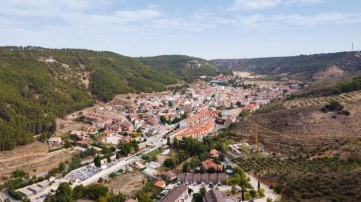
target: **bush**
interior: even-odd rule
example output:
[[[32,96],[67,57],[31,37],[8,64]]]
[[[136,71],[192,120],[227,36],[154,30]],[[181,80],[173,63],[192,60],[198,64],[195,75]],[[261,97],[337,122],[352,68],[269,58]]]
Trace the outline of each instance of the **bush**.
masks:
[[[266,191],[262,188],[261,188],[259,189],[258,190],[258,194],[260,197],[264,197],[265,196],[264,192]]]
[[[282,190],[282,185],[278,184],[276,185],[275,185],[274,189],[275,193],[280,194]]]

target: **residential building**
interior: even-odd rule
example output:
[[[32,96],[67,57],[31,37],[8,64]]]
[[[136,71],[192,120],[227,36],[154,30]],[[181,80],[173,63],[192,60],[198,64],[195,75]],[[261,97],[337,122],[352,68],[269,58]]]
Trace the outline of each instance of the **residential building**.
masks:
[[[215,163],[212,159],[208,159],[206,160],[201,163],[203,167],[204,166],[207,170],[211,169],[214,169],[216,171],[223,171],[223,166]]]
[[[188,191],[188,187],[185,185],[179,185],[171,190],[168,194],[160,199],[159,202],[184,202],[189,196]]]
[[[222,186],[224,182],[228,177],[225,173],[210,173],[212,174],[207,173],[203,174],[199,173],[182,173],[177,175],[177,180],[178,184],[186,184],[186,185],[190,184],[197,185],[202,184],[204,185],[212,183],[213,184],[217,184],[220,186]]]
[[[50,142],[48,143],[54,145],[61,144],[62,140],[60,137],[51,137],[48,142]]]
[[[209,191],[205,193],[204,201],[207,202],[226,202],[226,200],[221,191],[214,189],[213,189],[209,190]]]
[[[154,186],[161,188],[165,188],[166,187],[166,183],[163,181],[159,181],[155,182]]]
[[[186,119],[181,121],[180,123],[180,127],[185,127],[183,126],[190,127],[191,127],[203,122],[213,119],[215,115],[215,113],[211,111],[207,108],[200,111],[200,112]]]

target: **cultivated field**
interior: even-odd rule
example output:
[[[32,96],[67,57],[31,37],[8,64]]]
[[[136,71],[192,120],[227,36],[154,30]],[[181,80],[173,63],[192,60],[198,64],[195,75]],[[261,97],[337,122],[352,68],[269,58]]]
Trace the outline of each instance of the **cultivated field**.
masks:
[[[17,147],[13,150],[9,151],[4,151],[0,152],[0,175],[8,175],[15,170],[18,169],[24,170],[28,172],[32,175],[46,172],[53,168],[58,166],[60,162],[63,162],[67,160],[71,159],[72,155],[75,151],[69,150],[71,149],[66,150],[64,149],[48,153],[48,147],[47,145],[37,141],[27,145]]]
[[[249,72],[239,71],[233,71],[233,75],[245,78],[259,78],[263,76],[260,75],[255,75]]]
[[[284,101],[282,105],[286,108],[288,109],[291,108],[300,107],[304,107],[313,105],[326,104],[333,100],[334,100],[338,101],[342,103],[345,102],[361,100],[361,91],[355,91],[353,92],[345,93],[338,95],[322,97],[310,98],[301,98],[292,100],[288,100]]]
[[[244,83],[246,85],[256,85],[260,87],[263,87],[268,88],[277,86],[277,82],[273,81],[261,80],[245,80]]]

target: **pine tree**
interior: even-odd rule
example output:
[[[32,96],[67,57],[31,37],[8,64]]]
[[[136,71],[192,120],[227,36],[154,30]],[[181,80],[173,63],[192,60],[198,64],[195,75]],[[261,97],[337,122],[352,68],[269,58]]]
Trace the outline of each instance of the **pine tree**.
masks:
[[[96,167],[101,167],[101,160],[98,154],[94,159],[94,163]]]

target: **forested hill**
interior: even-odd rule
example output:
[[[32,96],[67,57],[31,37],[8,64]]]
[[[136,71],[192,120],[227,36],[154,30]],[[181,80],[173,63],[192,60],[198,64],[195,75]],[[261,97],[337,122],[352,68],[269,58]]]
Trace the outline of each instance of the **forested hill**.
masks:
[[[259,74],[274,74],[272,75],[287,74],[300,78],[310,79],[308,80],[316,79],[325,75],[336,75],[352,73],[361,70],[361,52],[339,52],[337,53],[320,54],[283,57],[257,58],[249,59],[219,59],[210,61],[215,65],[232,70],[250,71]]]
[[[48,49],[36,47],[0,47],[0,150],[12,149],[16,146],[32,142],[34,134],[47,133],[55,130],[55,118],[94,104],[96,99],[108,101],[117,94],[121,93],[161,91],[166,89],[166,85],[177,83],[176,79],[169,75],[157,72],[144,65],[136,59],[109,52],[99,52],[87,50],[71,49]]]
[[[217,67],[211,64],[207,61],[203,59],[181,55],[161,55],[163,56],[147,57],[142,57],[138,58],[141,62],[155,70],[168,73],[186,81],[191,81],[202,76],[210,76],[215,75],[221,73],[230,73],[230,70],[221,70]]]

